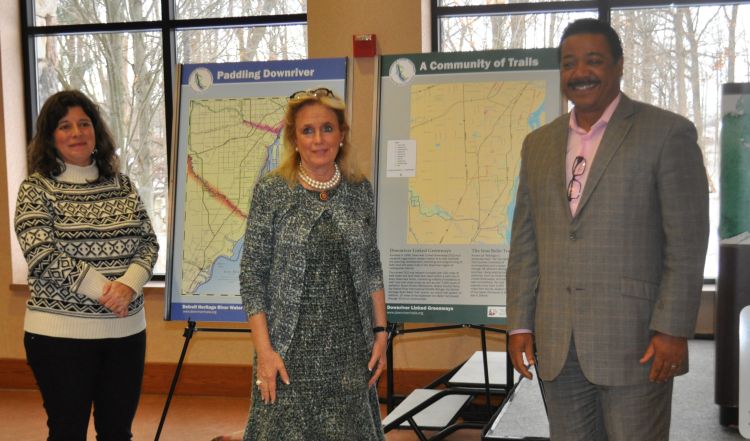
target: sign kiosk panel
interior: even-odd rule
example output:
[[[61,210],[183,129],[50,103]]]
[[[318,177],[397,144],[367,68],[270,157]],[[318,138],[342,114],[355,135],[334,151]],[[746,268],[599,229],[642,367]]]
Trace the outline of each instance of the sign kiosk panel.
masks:
[[[383,264],[388,320],[394,322],[460,323],[469,324],[505,324],[505,278],[520,160],[521,145],[526,134],[557,117],[562,110],[556,49],[535,49],[460,53],[439,53],[384,56],[381,61],[377,184],[378,212],[378,240]]]
[[[239,266],[252,192],[257,179],[278,165],[282,140],[283,119],[288,97],[296,91],[327,87],[343,99],[345,92],[347,67],[345,58],[213,64],[187,64],[181,66],[176,138],[172,159],[170,250],[165,295],[165,320],[245,322],[246,318],[239,294]]]

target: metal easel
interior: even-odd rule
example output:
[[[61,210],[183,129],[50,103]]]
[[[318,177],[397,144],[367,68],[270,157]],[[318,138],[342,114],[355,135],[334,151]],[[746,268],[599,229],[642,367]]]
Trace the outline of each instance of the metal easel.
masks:
[[[170,387],[157,430],[154,441],[158,441],[160,437],[168,411],[179,377],[190,341],[196,332],[209,332],[232,333],[251,333],[250,329],[236,328],[210,328],[196,327],[196,322],[188,319],[186,328],[183,333],[185,339],[179,359]]]

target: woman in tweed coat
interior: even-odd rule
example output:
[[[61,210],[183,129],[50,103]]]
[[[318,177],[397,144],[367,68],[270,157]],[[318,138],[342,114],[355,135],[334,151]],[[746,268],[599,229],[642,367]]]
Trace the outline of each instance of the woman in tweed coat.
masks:
[[[242,301],[249,318],[255,350],[253,401],[245,434],[245,440],[383,440],[375,384],[385,365],[386,317],[381,264],[376,242],[373,195],[370,184],[352,165],[344,103],[326,88],[293,93],[286,112],[284,134],[285,150],[281,165],[259,181],[255,187],[245,239],[240,276]]]

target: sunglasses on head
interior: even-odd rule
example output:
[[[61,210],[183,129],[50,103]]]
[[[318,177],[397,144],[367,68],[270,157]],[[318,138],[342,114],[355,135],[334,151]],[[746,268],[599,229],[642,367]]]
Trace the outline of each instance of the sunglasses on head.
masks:
[[[333,98],[337,98],[332,90],[325,88],[318,88],[311,90],[302,90],[292,93],[289,97],[290,100],[310,98],[313,97],[318,98],[329,97]]]

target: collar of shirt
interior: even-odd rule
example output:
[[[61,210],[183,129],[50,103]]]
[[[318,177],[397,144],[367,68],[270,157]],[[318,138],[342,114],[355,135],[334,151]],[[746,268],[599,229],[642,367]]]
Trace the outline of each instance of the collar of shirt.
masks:
[[[611,118],[621,99],[621,94],[618,94],[616,98],[609,104],[601,116],[588,132],[581,128],[577,123],[575,115],[575,108],[570,112],[568,139],[566,158],[566,187],[572,178],[572,167],[576,157],[581,156],[585,158],[586,164],[583,174],[576,178],[580,184],[580,190],[579,194],[582,194],[590,170],[593,164],[596,153],[608,123]],[[569,202],[571,213],[575,215],[580,200],[580,196]]]

